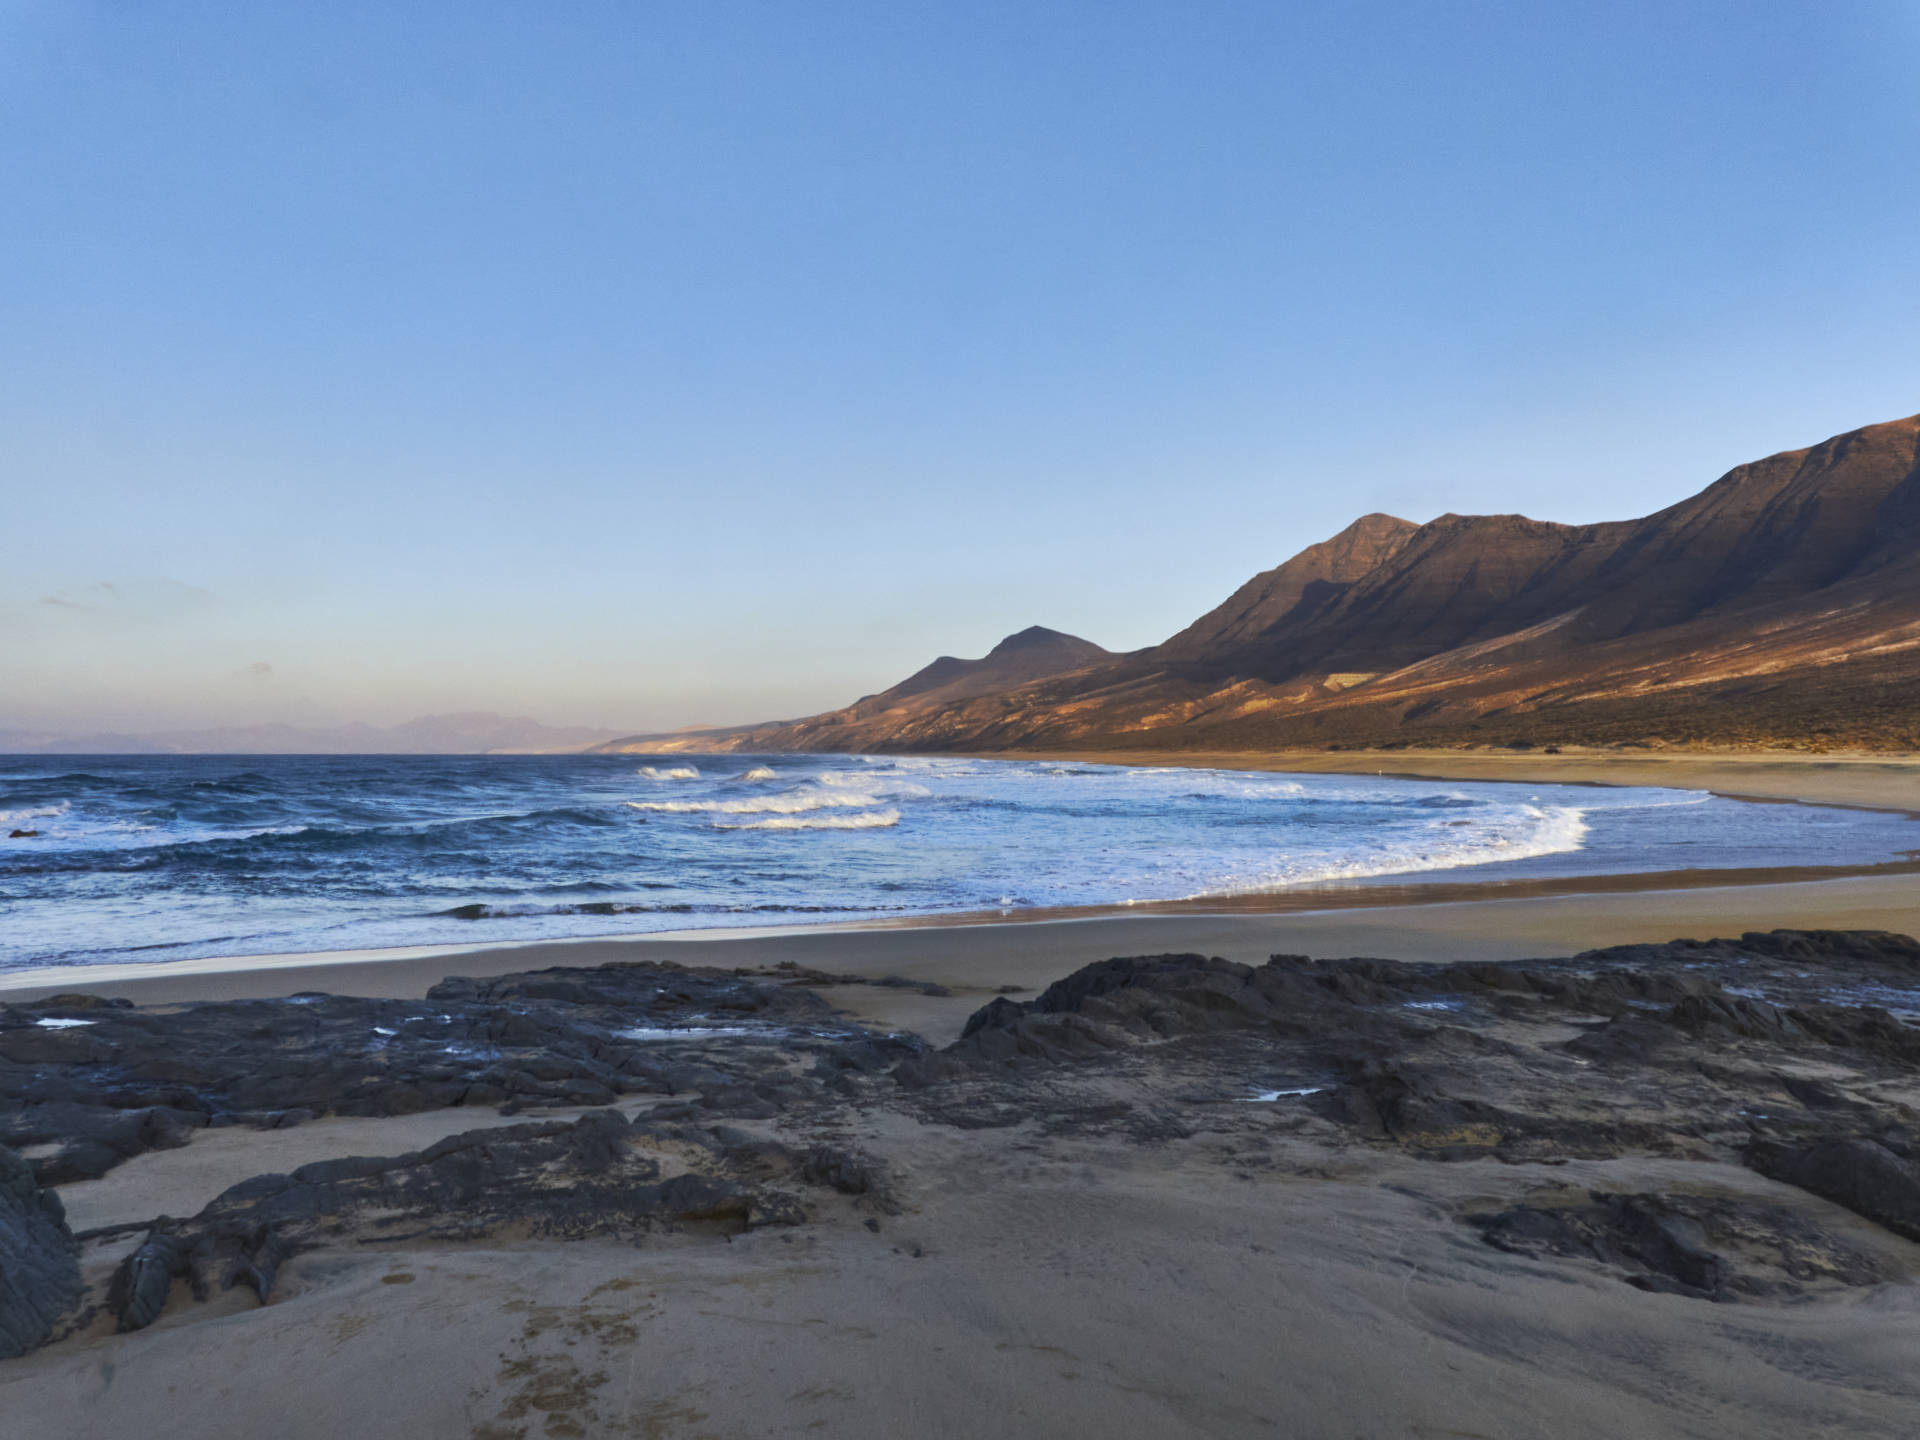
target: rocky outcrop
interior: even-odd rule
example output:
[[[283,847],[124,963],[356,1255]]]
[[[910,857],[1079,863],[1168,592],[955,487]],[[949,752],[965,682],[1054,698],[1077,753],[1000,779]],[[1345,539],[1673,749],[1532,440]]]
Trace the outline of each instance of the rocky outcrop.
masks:
[[[1825,1232],[1789,1207],[1688,1194],[1620,1194],[1553,1188],[1531,1203],[1466,1217],[1490,1246],[1534,1258],[1585,1261],[1607,1268],[1638,1289],[1718,1301],[1796,1296],[1815,1288],[1866,1286],[1899,1278],[1898,1273],[1871,1254]]]
[[[0,1360],[25,1353],[47,1340],[59,1318],[77,1305],[82,1293],[79,1249],[67,1225],[60,1200],[54,1192],[39,1185],[26,1161],[10,1149],[0,1146]]]
[[[926,1117],[956,1124],[1014,1124],[1051,1111],[1055,1127],[1165,1133],[1167,1122],[1113,1109],[1116,1084],[1292,1107],[1359,1145],[1387,1147],[1424,1160],[1560,1161],[1646,1155],[1737,1163],[1851,1211],[1898,1236],[1920,1241],[1920,1137],[1900,1096],[1920,1077],[1920,941],[1883,932],[1781,931],[1724,939],[1616,947],[1561,960],[1424,966],[1379,959],[1316,960],[1281,955],[1258,967],[1192,954],[1119,958],[1084,967],[1026,1003],[1000,997],[974,1014],[953,1046],[903,1061],[892,1073]],[[1518,1253],[1599,1264],[1646,1288],[1720,1301],[1789,1295],[1816,1283],[1873,1284],[1896,1273],[1801,1209],[1737,1197],[1664,1194],[1565,1196],[1472,1218],[1490,1244]]]
[[[323,1114],[388,1116],[456,1106],[604,1106],[627,1094],[690,1095],[706,1110],[764,1116],[813,1097],[841,1071],[875,1070],[911,1052],[911,1045],[840,1023],[819,996],[787,979],[657,965],[618,965],[443,981],[422,1002],[322,995],[142,1009],[77,994],[0,1008],[0,1143],[45,1148],[33,1167],[43,1185],[96,1177],[136,1154],[185,1144],[207,1126],[285,1127]]]
[[[660,1228],[725,1236],[760,1227],[801,1224],[808,1218],[802,1196],[810,1185],[862,1196],[891,1196],[891,1180],[876,1160],[826,1146],[803,1152],[735,1130],[634,1122],[611,1110],[565,1122],[532,1123],[458,1134],[414,1154],[321,1161],[282,1175],[262,1175],[230,1188],[189,1221],[159,1220],[113,1274],[104,1297],[121,1330],[142,1329],[160,1315],[181,1280],[197,1301],[240,1285],[266,1302],[286,1261],[311,1250],[369,1243],[478,1241],[509,1229],[536,1239],[639,1238]]]
[[[1920,1241],[1920,1166],[1914,1162],[1911,1140],[1899,1131],[1886,1131],[1874,1137],[1857,1136],[1823,1141],[1800,1147],[1767,1141],[1755,1144],[1748,1161],[1766,1175],[1825,1197],[1910,1240]]]

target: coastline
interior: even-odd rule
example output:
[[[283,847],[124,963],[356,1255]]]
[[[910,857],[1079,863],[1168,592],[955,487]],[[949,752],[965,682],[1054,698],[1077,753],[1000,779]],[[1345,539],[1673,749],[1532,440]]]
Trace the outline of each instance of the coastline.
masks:
[[[1920,754],[1900,752],[1845,752],[1819,755],[1780,751],[1708,750],[1623,752],[1568,746],[1555,756],[1539,751],[1471,751],[1458,749],[1225,751],[1004,751],[972,757],[1299,773],[1370,774],[1434,780],[1670,787],[1703,790],[1730,798],[1839,806],[1920,814]]]
[[[513,941],[476,940],[370,950],[296,952],[37,968],[0,974],[0,1001],[27,1001],[74,989],[113,993],[142,1003],[283,996],[309,990],[414,998],[448,975],[491,975],[541,966],[648,961],[759,968],[785,962],[870,976],[899,974],[946,984],[976,998],[988,988],[980,956],[1013,952],[1026,957],[1018,966],[991,965],[992,985],[1045,983],[1090,960],[1149,950],[1202,950],[1256,963],[1283,949],[1331,959],[1365,952],[1412,960],[1564,956],[1604,945],[1739,933],[1754,928],[1873,928],[1920,934],[1920,856],[1876,865],[1651,871],[1501,880],[1382,880],[1328,883],[1281,891],[1080,907],[941,913],[805,925],[695,929]],[[1411,750],[1324,752],[998,752],[974,758],[1334,774],[1381,774],[1410,779],[1694,788],[1743,801],[1867,809],[1920,816],[1920,756],[1785,756],[1770,752],[1636,756],[1590,751],[1557,756]],[[907,1024],[862,994],[856,1014],[872,1023]]]
[[[1626,1112],[1590,1091],[1614,1073],[1559,1049],[1579,1028],[1561,1025],[1519,1070],[1488,1071],[1489,1095],[1530,1076],[1562,1075],[1568,1114],[1643,1123],[1667,1103],[1682,1112],[1669,1141],[1532,1155],[1431,1158],[1288,1099],[1330,1081],[1274,1069],[1221,1033],[1193,1037],[1191,1069],[1142,1079],[1159,1047],[1120,1063],[987,1072],[931,1090],[828,1076],[810,1103],[730,1115],[739,1094],[689,1066],[691,1091],[642,1087],[607,1106],[534,1110],[546,1124],[630,1124],[631,1145],[680,1166],[697,1142],[765,1159],[835,1147],[883,1167],[898,1201],[807,1190],[807,1223],[715,1237],[694,1226],[567,1239],[517,1227],[468,1239],[383,1234],[293,1257],[265,1305],[241,1289],[194,1301],[182,1283],[151,1327],[117,1336],[106,1319],[0,1368],[0,1409],[37,1435],[70,1440],[146,1423],[164,1391],[171,1429],[215,1440],[350,1433],[521,1440],[544,1434],[980,1435],[1535,1434],[1784,1440],[1828,1428],[1894,1440],[1920,1413],[1907,1359],[1920,1332],[1914,1247],[1832,1204],[1758,1174],[1694,1136],[1679,1087],[1702,1084],[1695,1071],[1653,1072]],[[1920,863],[1854,875],[1774,871],[1706,884],[1681,872],[1531,882],[1359,886],[1288,907],[1185,902],[1092,914],[987,916],[334,953],[158,964],[0,991],[0,1002],[81,987],[154,1007],[310,991],[416,1001],[445,977],[662,962],[802,986],[867,1030],[948,1046],[996,995],[1028,1000],[1050,983],[1113,956],[1195,953],[1258,966],[1276,953],[1436,962],[1550,959],[1600,947],[1781,929],[1920,931]],[[1712,1307],[1689,1295],[1648,1293],[1591,1263],[1503,1252],[1479,1239],[1470,1218],[1510,1206],[1569,1206],[1593,1194],[1733,1208],[1873,1269],[1871,1287]],[[376,1156],[427,1155],[461,1135],[509,1152],[530,1113],[477,1103],[390,1114],[333,1112],[284,1126],[211,1128],[59,1189],[96,1284],[132,1251],[155,1212],[190,1217],[240,1183],[332,1160],[350,1174]],[[1448,1061],[1447,1085],[1470,1088],[1520,1034],[1502,1019]],[[1815,783],[1774,799],[1829,804],[1843,785]],[[986,1085],[985,1100],[932,1103]],[[1308,1033],[1366,1048],[1337,1027]]]

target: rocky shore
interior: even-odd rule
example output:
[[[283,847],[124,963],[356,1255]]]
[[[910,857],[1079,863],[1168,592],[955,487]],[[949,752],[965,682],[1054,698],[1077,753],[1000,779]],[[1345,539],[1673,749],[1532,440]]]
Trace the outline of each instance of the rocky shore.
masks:
[[[0,1009],[0,1353],[125,1345],[117,1334],[255,1304],[325,1289],[325,1257],[586,1242],[654,1249],[853,1225],[915,1255],[930,1243],[908,1235],[984,1169],[938,1181],[930,1153],[1081,1157],[1076,1163],[1149,1170],[1176,1155],[1201,1187],[1348,1183],[1371,1168],[1436,1179],[1405,1242],[1670,1303],[1761,1311],[1908,1293],[1920,1260],[1920,941],[1875,931],[1776,931],[1720,940],[1617,947],[1554,960],[1436,965],[1279,955],[1257,967],[1189,953],[1113,959],[1087,966],[1026,998],[994,997],[947,1047],[848,1021],[817,992],[871,981],[790,966],[748,971],[633,963],[441,981],[421,1001],[324,995],[143,1006],[77,993]],[[71,1230],[56,1192],[222,1129],[285,1130],[332,1117],[396,1118],[433,1112],[455,1116],[432,1144],[385,1157],[327,1158],[228,1187],[195,1214]],[[1878,1406],[1920,1420],[1920,1383],[1874,1375]]]

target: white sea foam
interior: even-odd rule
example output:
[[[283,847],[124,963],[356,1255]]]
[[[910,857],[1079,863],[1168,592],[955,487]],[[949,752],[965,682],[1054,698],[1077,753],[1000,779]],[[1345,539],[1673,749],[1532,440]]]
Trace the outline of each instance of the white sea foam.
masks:
[[[878,794],[836,790],[820,790],[801,788],[779,794],[740,799],[650,802],[624,801],[631,808],[658,813],[767,814],[795,815],[825,809],[862,809],[880,804],[882,797]]]
[[[757,765],[750,768],[737,778],[742,782],[772,780],[777,778],[776,772],[769,767]]]
[[[783,1031],[737,1027],[709,1026],[686,1026],[682,1027],[635,1027],[612,1032],[618,1038],[639,1041],[658,1041],[689,1040],[762,1035],[779,1036]]]
[[[71,1028],[94,1025],[98,1022],[89,1019],[67,1018],[49,1018],[37,1019],[35,1023],[40,1028],[59,1029]]]
[[[832,789],[853,790],[863,794],[897,798],[923,798],[933,793],[928,787],[911,781],[885,779],[872,773],[860,774],[842,771],[826,771],[815,777],[813,783]]]
[[[1437,871],[1512,862],[1580,851],[1589,832],[1585,809],[1574,806],[1542,806],[1526,804],[1515,815],[1475,820],[1462,835],[1447,821],[1436,821],[1428,833],[1434,837],[1431,843],[1391,844],[1360,853],[1282,860],[1278,865],[1224,879],[1186,898],[1265,892],[1299,885]]]
[[[1250,782],[1237,787],[1237,793],[1250,798],[1279,797],[1292,798],[1306,794],[1306,787],[1298,782],[1282,781]]]
[[[57,818],[66,814],[70,808],[69,802],[62,802],[52,805],[12,810],[0,810],[0,825],[13,826],[32,820]]]
[[[1322,881],[1357,885],[1777,863],[1780,856],[1859,864],[1920,847],[1920,823],[1863,812],[1752,806],[1677,790],[1615,790],[1309,775],[869,756],[702,757],[674,754],[564,769],[502,761],[465,785],[447,787],[441,765],[382,760],[384,797],[348,793],[307,763],[258,763],[247,809],[208,803],[176,760],[116,762],[107,776],[43,775],[30,791],[0,762],[0,808],[20,812],[72,801],[63,819],[15,819],[44,838],[0,844],[8,916],[0,928],[0,974],[19,965],[121,956],[140,963],[271,951],[468,943],[475,919],[506,940],[721,926],[801,923],[879,911],[913,913],[1098,905],[1292,889]],[[515,883],[487,906],[472,904],[472,849],[483,842]],[[611,817],[626,800],[637,808],[630,826],[532,823],[553,815]],[[1451,1017],[1407,1009],[1432,1024]]]
[[[725,830],[855,830],[893,827],[899,823],[900,813],[896,808],[849,815],[802,816],[781,816],[753,822],[733,824],[716,822],[713,828]]]

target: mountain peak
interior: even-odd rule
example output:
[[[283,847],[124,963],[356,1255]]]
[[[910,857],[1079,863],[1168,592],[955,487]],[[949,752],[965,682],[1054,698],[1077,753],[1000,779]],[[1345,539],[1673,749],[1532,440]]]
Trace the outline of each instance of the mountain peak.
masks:
[[[986,658],[990,660],[1038,648],[1068,649],[1094,656],[1111,653],[1092,643],[1050,628],[1034,625],[1006,637],[993,647]]]
[[[967,660],[943,655],[903,682],[860,703],[885,709],[913,697],[953,700],[963,699],[1070,672],[1112,657],[1112,652],[1079,637],[1036,625],[1003,638],[983,659]]]
[[[1305,549],[1278,566],[1253,577],[1222,604],[1155,649],[1154,658],[1190,663],[1211,661],[1238,650],[1292,617],[1328,604],[1349,587],[1388,562],[1425,528],[1398,517],[1375,512],[1364,515],[1331,537]]]

